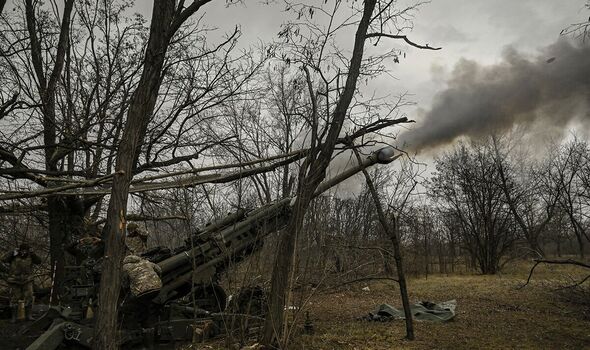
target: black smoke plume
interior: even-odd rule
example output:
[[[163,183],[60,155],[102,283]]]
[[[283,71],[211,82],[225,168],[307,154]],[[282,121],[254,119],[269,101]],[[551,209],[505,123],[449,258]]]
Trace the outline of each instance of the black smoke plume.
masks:
[[[432,108],[422,118],[416,118],[419,124],[413,129],[402,134],[399,139],[407,148],[417,151],[431,149],[451,142],[459,137],[464,136],[474,139],[496,132],[506,131],[517,125],[537,124],[563,128],[576,119],[586,122],[590,121],[590,46],[561,40],[541,50],[539,55],[535,58],[528,57],[511,48],[506,49],[501,63],[490,66],[483,66],[473,61],[462,59],[457,63],[447,84],[447,88],[435,95]]]

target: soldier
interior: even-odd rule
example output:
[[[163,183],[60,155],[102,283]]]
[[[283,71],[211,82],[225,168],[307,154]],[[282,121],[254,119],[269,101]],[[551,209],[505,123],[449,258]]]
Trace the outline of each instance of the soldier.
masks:
[[[137,298],[141,298],[147,295],[152,298],[158,293],[162,286],[162,283],[160,278],[161,270],[158,265],[135,255],[128,255],[123,261],[124,281],[124,285],[129,287],[133,297]]]
[[[82,237],[66,247],[66,250],[75,257],[77,266],[87,259],[99,259],[102,255],[104,248],[104,243],[101,238],[102,226],[92,225],[87,225],[87,226]]]
[[[31,252],[28,244],[22,243],[19,248],[5,254],[2,261],[10,265],[7,281],[10,291],[10,306],[12,315],[11,322],[16,322],[17,315],[18,303],[21,302],[25,305],[25,315],[28,320],[32,320],[31,310],[33,299],[33,277],[32,272],[33,268],[33,264],[39,265],[42,261],[34,252]]]
[[[141,326],[148,326],[148,322],[151,314],[151,301],[159,292],[162,287],[162,282],[160,278],[161,270],[158,265],[135,255],[127,255],[123,261],[123,287],[130,291],[130,301],[134,306],[136,318],[139,322]]]
[[[146,230],[141,229],[136,223],[132,222],[127,225],[127,236],[125,241],[128,250],[128,254],[139,255],[143,254],[147,249],[147,241],[149,234]]]

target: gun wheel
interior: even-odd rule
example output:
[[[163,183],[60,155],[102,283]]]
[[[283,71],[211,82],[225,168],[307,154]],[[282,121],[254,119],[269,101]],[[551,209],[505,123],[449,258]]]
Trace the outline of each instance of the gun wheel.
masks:
[[[246,314],[254,316],[263,317],[265,316],[267,309],[267,296],[263,288],[259,286],[254,286],[250,287],[246,287],[241,289],[234,300],[232,300],[232,311],[241,314]]]
[[[221,312],[225,310],[227,303],[227,295],[224,289],[220,286],[216,284],[211,285],[203,285],[195,286],[193,290],[193,296],[194,300],[190,300],[191,304],[193,301],[196,305],[196,306],[204,310],[215,313]]]

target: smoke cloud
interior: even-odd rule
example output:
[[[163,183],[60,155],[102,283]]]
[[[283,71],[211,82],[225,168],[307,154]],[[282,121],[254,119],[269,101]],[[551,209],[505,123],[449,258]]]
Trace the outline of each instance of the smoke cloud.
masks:
[[[459,137],[479,138],[493,132],[507,131],[517,125],[539,125],[543,127],[564,129],[570,122],[577,120],[586,123],[590,121],[590,46],[582,44],[578,45],[565,40],[560,40],[555,43],[542,49],[537,57],[526,56],[509,47],[504,51],[502,61],[498,64],[490,66],[483,66],[473,61],[462,59],[456,65],[447,84],[447,88],[434,96],[432,109],[416,120],[420,123],[417,127],[402,134],[399,141],[407,147],[415,151],[431,149],[451,142]]]

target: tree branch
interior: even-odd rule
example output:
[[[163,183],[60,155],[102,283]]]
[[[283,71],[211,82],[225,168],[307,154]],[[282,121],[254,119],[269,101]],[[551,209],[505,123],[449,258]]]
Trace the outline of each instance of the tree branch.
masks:
[[[17,91],[10,99],[0,105],[0,120],[4,118],[5,114],[6,115],[16,107],[17,103],[17,99],[19,95]]]
[[[365,36],[367,38],[371,38],[375,37],[377,38],[384,37],[394,39],[399,39],[403,40],[408,44],[411,46],[421,49],[432,50],[439,50],[443,48],[441,47],[432,47],[428,45],[430,44],[421,45],[414,42],[409,39],[408,39],[406,35],[395,35],[383,33],[370,33]]]
[[[19,178],[28,179],[42,186],[46,186],[46,182],[38,176],[35,175],[29,172],[29,168],[22,164],[16,156],[10,151],[1,146],[0,147],[0,161],[5,161],[13,166],[13,168],[7,169],[0,169],[0,175],[5,174],[9,174],[9,170],[15,169],[11,175],[15,178]]]
[[[538,259],[534,259],[535,263],[531,269],[529,273],[529,275],[525,284],[519,287],[518,289],[521,289],[528,285],[531,279],[535,269],[539,264],[544,263],[548,264],[569,265],[573,265],[582,267],[590,269],[590,265],[582,262],[576,261],[571,259],[563,260],[556,260]],[[587,276],[582,282],[578,283],[578,285],[582,283],[589,278]]]

